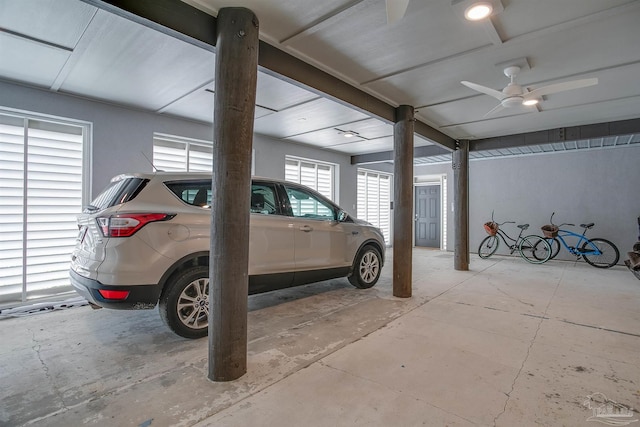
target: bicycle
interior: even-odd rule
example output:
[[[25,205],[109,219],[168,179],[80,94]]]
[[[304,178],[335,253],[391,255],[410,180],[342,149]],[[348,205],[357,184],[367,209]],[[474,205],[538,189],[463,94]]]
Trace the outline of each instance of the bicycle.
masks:
[[[575,226],[575,224],[568,223],[564,223],[557,226],[552,221],[555,211],[551,216],[549,224],[543,226],[542,230],[548,244],[551,248],[551,254],[550,259],[555,258],[558,254],[562,244],[568,252],[580,259],[581,257],[589,264],[597,268],[609,268],[617,264],[619,259],[619,250],[613,243],[608,240],[601,238],[596,238],[590,239],[585,236],[586,231],[594,227],[595,223],[580,224],[580,227],[584,228],[583,234],[579,234],[568,230],[560,229],[563,226]],[[568,245],[565,239],[567,237],[577,238],[576,244],[572,246]]]
[[[496,252],[500,243],[500,239],[507,245],[510,250],[511,255],[517,250],[520,256],[528,262],[534,264],[541,264],[550,259],[551,252],[551,248],[547,242],[542,236],[530,235],[522,237],[522,233],[529,228],[529,224],[516,225],[521,231],[515,240],[499,227],[505,224],[516,223],[513,221],[506,221],[502,223],[495,223],[492,212],[492,220],[484,224],[485,231],[489,234],[481,243],[478,249],[478,255],[484,259],[488,258]],[[508,243],[507,239],[512,243]]]

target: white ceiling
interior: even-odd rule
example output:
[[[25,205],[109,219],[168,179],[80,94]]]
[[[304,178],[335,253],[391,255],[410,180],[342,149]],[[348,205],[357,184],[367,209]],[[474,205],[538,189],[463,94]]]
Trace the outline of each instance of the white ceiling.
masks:
[[[505,10],[482,23],[465,22],[450,0],[411,0],[404,18],[388,25],[384,0],[183,0],[215,16],[222,6],[243,6],[252,9],[260,20],[260,39],[392,105],[414,105],[417,119],[455,139],[478,139],[571,126],[640,118],[640,0],[501,0]],[[211,52],[117,16],[77,0],[0,0],[0,78],[71,94],[202,121],[212,122],[215,56]],[[258,76],[255,132],[289,141],[322,147],[353,155],[389,151],[393,148],[392,125],[262,72]],[[516,61],[524,67],[516,81],[529,89],[569,80],[598,77],[599,85],[546,96],[539,107],[517,107],[484,117],[499,101],[460,85],[462,79],[501,90],[508,82],[501,69]],[[428,146],[432,142],[417,136],[416,146]],[[355,137],[345,138],[341,131],[358,132]]]

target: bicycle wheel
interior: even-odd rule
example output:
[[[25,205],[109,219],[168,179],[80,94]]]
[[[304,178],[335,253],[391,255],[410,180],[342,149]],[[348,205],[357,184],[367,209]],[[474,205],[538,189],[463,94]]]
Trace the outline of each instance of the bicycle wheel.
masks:
[[[616,246],[611,242],[605,239],[596,238],[584,243],[581,248],[581,253],[586,262],[591,265],[598,268],[609,268],[617,264],[619,257],[619,252]],[[594,251],[596,247],[601,254],[599,255],[595,254]]]
[[[478,249],[478,255],[484,259],[488,258],[495,253],[497,249],[499,244],[499,240],[497,236],[487,236],[481,243]]]
[[[551,251],[551,255],[549,259],[551,259],[555,258],[558,254],[560,250],[561,246],[558,238],[545,238],[546,242],[550,245]]]
[[[540,264],[545,262],[550,258],[551,252],[551,248],[544,238],[534,235],[529,235],[521,239],[518,248],[520,256],[527,261],[533,264]]]
[[[558,239],[542,238],[536,242],[533,247],[533,257],[539,260],[544,260],[548,253],[549,256],[547,260],[553,259],[557,254],[559,250],[559,244],[557,240]],[[555,254],[553,244],[554,240],[556,245],[556,249]]]

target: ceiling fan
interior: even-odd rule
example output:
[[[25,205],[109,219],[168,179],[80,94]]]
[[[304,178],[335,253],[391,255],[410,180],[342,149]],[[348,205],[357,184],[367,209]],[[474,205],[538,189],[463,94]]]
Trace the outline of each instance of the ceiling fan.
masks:
[[[472,89],[498,99],[501,103],[485,114],[485,117],[503,108],[510,108],[523,105],[526,106],[533,106],[540,102],[544,95],[596,85],[598,82],[598,78],[591,78],[558,83],[545,86],[529,91],[515,82],[515,79],[520,70],[520,66],[509,66],[504,69],[504,75],[510,78],[510,83],[501,91],[490,88],[474,83],[466,81],[461,81],[462,84]]]

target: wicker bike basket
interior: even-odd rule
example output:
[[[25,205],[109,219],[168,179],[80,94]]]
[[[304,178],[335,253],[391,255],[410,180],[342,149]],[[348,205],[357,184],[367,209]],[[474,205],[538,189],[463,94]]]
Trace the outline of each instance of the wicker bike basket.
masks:
[[[546,238],[553,238],[557,237],[559,229],[557,226],[553,225],[545,225],[541,227],[541,229],[543,233]]]
[[[487,222],[484,224],[484,228],[487,233],[492,236],[494,236],[497,234],[498,228],[499,228],[497,223],[493,222]]]

